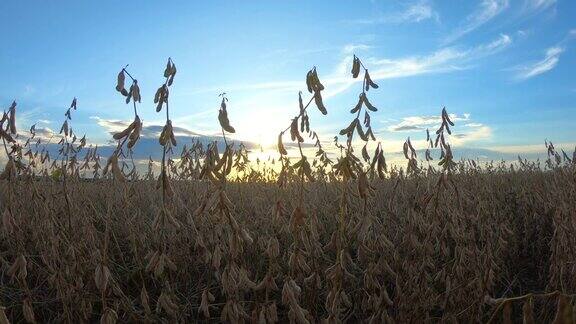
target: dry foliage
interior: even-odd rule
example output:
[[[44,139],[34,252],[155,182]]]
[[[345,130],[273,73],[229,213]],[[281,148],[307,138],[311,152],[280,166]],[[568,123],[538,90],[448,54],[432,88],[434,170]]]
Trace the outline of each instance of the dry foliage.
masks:
[[[353,57],[352,78],[364,75],[357,105],[351,109],[352,121],[339,133],[347,138],[344,146],[335,138],[334,145],[341,154],[332,161],[317,133],[311,130],[308,109],[312,102],[324,116],[328,111],[320,95],[324,88],[314,67],[305,78],[310,97],[306,104],[299,93],[299,112],[278,136],[279,169],[250,162],[246,148],[228,141],[226,134],[235,132],[228,115],[228,99],[223,92],[218,113],[224,150],[215,142],[208,145],[176,143],[169,111],[169,93],[177,71],[174,62],[169,59],[154,99],[157,112],[165,111],[166,122],[158,141],[163,153],[159,176],[154,175],[151,158],[148,172],[140,176],[132,158],[143,125],[136,110],[141,101],[138,83],[124,67],[119,74],[116,89],[134,108],[134,121],[124,130],[112,136],[119,143],[103,169],[97,147],[87,146],[85,137],[78,138],[71,126],[71,112],[78,107],[74,98],[61,129],[59,155],[51,160],[45,143],[35,137],[35,125],[23,143],[16,130],[16,102],[11,105],[0,121],[0,135],[8,161],[0,177],[0,322],[191,322],[316,323],[360,322],[381,323],[474,322],[575,323],[574,294],[576,290],[576,165],[564,151],[559,152],[547,141],[548,159],[542,164],[519,159],[516,166],[499,163],[480,165],[474,161],[454,161],[449,140],[453,124],[446,109],[442,109],[442,123],[434,139],[427,130],[426,162],[421,162],[409,137],[403,147],[407,168],[387,167],[381,143],[376,143],[373,155],[368,152],[369,142],[376,140],[370,120],[377,109],[368,99],[368,90],[378,88],[360,59]],[[315,157],[305,157],[302,144],[306,135],[313,140],[317,151]],[[286,131],[300,155],[295,160],[288,157]],[[440,167],[433,167],[432,148],[441,149]],[[365,144],[357,157],[353,146],[355,134]],[[180,155],[174,158],[173,148],[183,145]],[[129,90],[125,89],[126,75],[133,81]]]

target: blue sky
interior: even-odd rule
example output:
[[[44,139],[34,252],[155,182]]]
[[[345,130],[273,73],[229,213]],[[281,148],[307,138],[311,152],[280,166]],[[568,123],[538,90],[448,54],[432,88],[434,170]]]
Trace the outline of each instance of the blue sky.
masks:
[[[369,93],[369,98],[380,110],[372,116],[374,129],[388,151],[399,151],[405,138],[410,136],[415,144],[424,147],[425,128],[437,126],[442,105],[453,115],[457,125],[452,141],[457,148],[490,148],[505,152],[544,152],[543,141],[547,139],[571,150],[576,142],[576,76],[576,2],[567,0],[397,1],[69,1],[14,1],[0,0],[0,26],[2,33],[0,52],[0,104],[7,109],[12,100],[18,101],[18,123],[22,131],[38,121],[38,128],[58,131],[71,98],[78,97],[78,108],[73,117],[73,126],[78,134],[86,133],[90,143],[106,143],[119,121],[131,122],[132,112],[114,88],[116,75],[124,65],[139,80],[143,101],[139,109],[145,125],[162,125],[162,116],[156,113],[152,101],[155,90],[163,81],[162,73],[168,57],[172,57],[178,69],[171,95],[171,110],[174,125],[205,135],[214,135],[218,130],[217,111],[220,92],[228,92],[230,118],[238,139],[270,145],[298,111],[297,91],[305,89],[305,74],[314,65],[326,87],[325,102],[329,112],[326,117],[313,110],[310,124],[327,142],[350,121],[349,109],[356,103],[361,84],[352,82],[349,70],[354,52],[367,66],[381,88]]]

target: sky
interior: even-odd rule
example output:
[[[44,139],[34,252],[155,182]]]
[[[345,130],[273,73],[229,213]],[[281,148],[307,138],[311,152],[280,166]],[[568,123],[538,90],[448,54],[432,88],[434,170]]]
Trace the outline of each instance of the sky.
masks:
[[[425,148],[425,129],[439,127],[441,109],[445,106],[456,124],[451,141],[455,150],[489,150],[509,154],[545,153],[544,139],[572,152],[576,143],[576,43],[576,2],[567,0],[490,0],[468,1],[415,0],[397,1],[57,1],[0,0],[0,28],[2,32],[0,51],[0,107],[6,109],[16,99],[20,133],[35,123],[46,135],[59,130],[72,98],[78,97],[78,110],[73,112],[72,126],[77,134],[86,134],[89,143],[104,145],[114,132],[133,119],[132,109],[115,90],[117,74],[127,63],[129,72],[139,81],[142,97],[139,114],[152,137],[165,116],[155,112],[153,101],[155,90],[164,82],[163,73],[168,56],[172,58],[178,70],[170,95],[171,119],[184,138],[197,135],[214,136],[220,132],[217,116],[221,92],[227,92],[229,117],[236,130],[235,139],[272,149],[278,135],[298,112],[298,92],[302,90],[307,100],[305,75],[314,65],[325,87],[324,96],[329,115],[323,116],[314,108],[310,113],[311,128],[318,133],[329,149],[332,138],[353,119],[349,112],[356,102],[362,86],[349,75],[353,53],[360,58],[380,87],[369,92],[368,98],[380,110],[372,115],[372,127],[387,152],[399,152],[406,137],[410,137],[417,148]]]

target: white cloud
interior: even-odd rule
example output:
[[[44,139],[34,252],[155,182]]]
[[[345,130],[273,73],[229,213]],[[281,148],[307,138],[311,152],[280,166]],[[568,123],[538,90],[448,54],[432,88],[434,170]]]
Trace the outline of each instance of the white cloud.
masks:
[[[35,137],[38,138],[42,139],[44,141],[50,141],[55,142],[59,141],[62,137],[63,136],[57,133],[53,130],[47,127],[39,128],[37,126],[36,130],[35,135],[36,133]]]
[[[543,142],[542,144],[512,145],[491,146],[490,149],[496,151],[506,153],[522,154],[523,153],[546,153],[546,148]],[[576,143],[571,143],[554,143],[554,146],[557,151],[564,150],[568,153],[573,152],[576,146]]]
[[[498,38],[488,43],[478,45],[467,49],[454,46],[442,48],[427,55],[396,58],[384,58],[366,55],[362,60],[370,65],[370,77],[375,81],[386,79],[400,78],[432,73],[442,73],[467,69],[463,65],[471,61],[495,54],[507,48],[513,41],[509,35],[501,34]],[[369,45],[350,45],[343,46],[342,53],[344,54],[341,60],[329,74],[324,74],[319,69],[319,78],[326,87],[326,91],[322,94],[324,98],[330,98],[348,89],[358,82],[362,82],[362,78],[352,79],[350,73],[352,61],[352,53],[353,49],[369,49]],[[224,88],[229,91],[252,90],[268,90],[268,96],[272,90],[283,94],[294,93],[303,89],[304,81],[271,81],[252,84],[242,84],[221,86],[217,88],[207,88],[194,90],[193,93],[197,93],[218,90]]]
[[[96,121],[98,125],[104,128],[109,134],[113,134],[122,131],[127,128],[132,121],[115,120],[111,120],[105,119],[95,116],[91,116],[90,118]],[[155,138],[159,136],[164,126],[163,124],[151,123],[143,123],[142,131],[141,132],[141,136],[145,138]],[[173,126],[175,136],[186,136],[190,137],[199,136],[203,136],[200,134],[183,127]]]
[[[370,76],[375,81],[380,80],[413,76],[431,73],[440,73],[465,69],[462,64],[487,56],[492,55],[504,49],[512,43],[512,39],[509,35],[501,34],[498,38],[491,42],[479,45],[473,48],[463,49],[455,47],[450,47],[442,48],[428,55],[420,56],[414,56],[392,59],[386,58],[368,57],[363,60],[370,65]],[[357,82],[361,82],[362,78],[352,79],[349,74],[351,68],[352,60],[352,56],[345,56],[336,67],[333,73],[325,77],[320,76],[322,81],[332,87],[328,87],[324,96],[328,98],[344,91]]]
[[[27,128],[25,131],[21,130],[14,139],[21,145],[24,145],[27,140],[30,140],[32,144],[35,144],[38,140],[42,141],[39,143],[43,145],[46,144],[54,144],[58,142],[63,136],[58,133],[50,128],[46,127],[35,127],[35,134],[34,139],[30,138],[32,137]]]
[[[132,121],[113,120],[109,120],[105,119],[95,116],[91,116],[90,119],[92,119],[96,121],[98,125],[104,128],[107,132],[111,134],[115,133],[120,132],[127,128]]]
[[[460,26],[444,40],[445,44],[451,43],[485,24],[503,12],[509,5],[509,0],[483,0],[475,11],[465,19],[464,23]]]
[[[527,0],[526,3],[526,7],[533,10],[543,10],[548,8],[556,4],[557,0]]]
[[[488,126],[481,126],[483,127],[474,128],[469,131],[463,132],[453,132],[453,134],[447,136],[447,140],[452,147],[464,147],[468,144],[482,140],[486,140],[492,138],[492,129]],[[385,152],[389,153],[400,152],[405,139],[378,138],[376,139],[380,141]],[[411,138],[411,142],[416,149],[424,149],[428,147],[428,144],[425,138],[426,137],[418,136],[418,138]],[[357,145],[359,151],[364,143],[362,142]],[[431,136],[435,139],[435,134],[431,131]]]
[[[562,47],[555,46],[547,49],[545,55],[543,59],[537,62],[520,67],[520,71],[517,75],[516,78],[520,80],[524,80],[540,75],[549,71],[555,68],[559,62],[560,56],[564,50]]]
[[[343,47],[342,53],[345,55],[348,55],[353,54],[359,51],[364,51],[369,49],[373,47],[370,46],[365,44],[349,44]]]
[[[442,121],[441,116],[440,115],[436,116],[411,116],[402,118],[401,122],[394,125],[389,126],[387,130],[394,132],[400,132],[421,131],[427,128],[431,131],[435,131],[440,125]],[[454,114],[449,114],[450,118],[453,122],[468,121],[470,120],[470,114],[464,114],[460,115]]]
[[[500,34],[499,38],[489,43],[481,45],[476,48],[476,52],[483,53],[492,53],[501,49],[511,44],[512,43],[512,39],[509,35],[505,34]]]
[[[524,38],[530,35],[533,32],[529,29],[520,29],[522,30],[518,30],[516,33],[519,37]]]
[[[515,79],[522,81],[545,73],[555,68],[559,63],[561,54],[564,52],[569,42],[571,42],[576,35],[576,29],[570,29],[565,37],[553,46],[547,49],[546,50],[544,56],[541,60],[525,64],[513,69],[517,71]]]
[[[440,17],[437,11],[435,11],[430,1],[424,0],[413,2],[403,8],[403,10],[392,13],[385,14],[376,18],[370,19],[358,19],[350,21],[351,23],[360,24],[391,24],[414,23],[419,23],[428,20],[433,20],[437,22],[439,21]]]
[[[421,1],[411,5],[404,11],[400,13],[397,17],[397,22],[419,22],[430,19],[439,20],[439,16],[437,12],[433,9],[429,2],[425,1]]]
[[[461,146],[465,144],[481,140],[490,139],[492,136],[492,129],[488,126],[481,126],[474,128],[469,132],[457,133],[453,134],[449,141],[456,147]]]
[[[472,123],[470,114],[464,113],[462,114],[449,114],[450,118],[456,125],[452,128],[452,135],[448,135],[449,142],[456,147],[461,147],[468,143],[492,138],[492,131],[491,127],[478,123]],[[403,118],[399,123],[390,126],[386,129],[391,132],[417,132],[424,135],[425,130],[429,129],[431,137],[435,138],[435,132],[439,127],[442,121],[441,116],[411,116]],[[425,140],[413,140],[413,143],[422,149],[428,146]],[[392,142],[388,149],[390,151],[398,150],[398,142]],[[460,123],[464,123],[464,128],[458,128]],[[386,138],[385,142],[390,140]]]

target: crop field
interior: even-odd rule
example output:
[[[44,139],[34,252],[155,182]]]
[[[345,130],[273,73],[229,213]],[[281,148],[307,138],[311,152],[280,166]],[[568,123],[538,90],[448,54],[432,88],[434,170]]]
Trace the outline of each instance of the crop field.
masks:
[[[2,277],[1,294],[5,313],[15,322],[35,316],[38,321],[97,320],[105,314],[124,322],[221,319],[271,322],[288,320],[312,321],[333,316],[343,321],[367,320],[400,322],[431,321],[486,321],[498,307],[517,317],[531,310],[535,319],[551,320],[559,302],[572,300],[561,292],[574,291],[575,197],[573,168],[558,168],[548,173],[527,168],[513,172],[496,168],[488,173],[471,167],[454,178],[454,188],[436,187],[436,176],[409,178],[396,175],[387,180],[373,180],[374,194],[366,203],[354,195],[357,184],[352,181],[345,186],[351,195],[342,232],[338,230],[342,184],[319,182],[305,185],[302,205],[298,204],[300,188],[295,184],[282,189],[265,182],[229,183],[225,191],[232,204],[228,207],[215,200],[221,193],[205,182],[175,181],[172,186],[178,201],[168,208],[172,218],[165,224],[157,222],[163,206],[152,181],[117,183],[110,179],[93,182],[70,181],[69,205],[62,196],[62,186],[49,180],[19,180],[10,185],[3,180],[2,197],[10,201],[2,220]],[[533,292],[549,292],[546,297]],[[525,296],[508,301],[504,298]]]
[[[426,130],[426,146],[420,155],[408,137],[402,148],[406,163],[400,166],[387,165],[381,142],[375,138],[370,118],[379,110],[368,96],[378,88],[362,61],[354,55],[350,79],[359,79],[358,102],[335,142],[321,142],[307,113],[313,109],[328,115],[322,95],[325,88],[315,67],[306,74],[306,92],[299,94],[299,109],[278,135],[274,162],[252,161],[247,147],[231,139],[236,130],[227,112],[234,107],[223,92],[218,113],[221,138],[209,144],[177,142],[169,102],[177,65],[169,58],[154,98],[155,111],[166,120],[158,139],[161,161],[150,161],[148,170],[138,169],[131,156],[137,150],[143,124],[138,114],[143,107],[138,82],[126,66],[117,75],[116,91],[133,111],[133,121],[122,131],[111,134],[116,147],[108,157],[75,133],[74,114],[83,107],[76,98],[65,112],[59,135],[53,137],[58,152],[51,152],[32,126],[28,132],[16,128],[17,106],[15,101],[0,120],[0,134],[6,159],[0,179],[0,323],[38,322],[163,323],[219,322],[243,323],[488,323],[574,323],[576,280],[576,168],[573,157],[546,141],[548,160],[480,163],[474,160],[454,160],[450,139],[454,123],[446,108],[441,109],[439,129]],[[316,151],[312,155],[303,149],[306,143]],[[336,153],[328,153],[328,144],[336,148]]]

